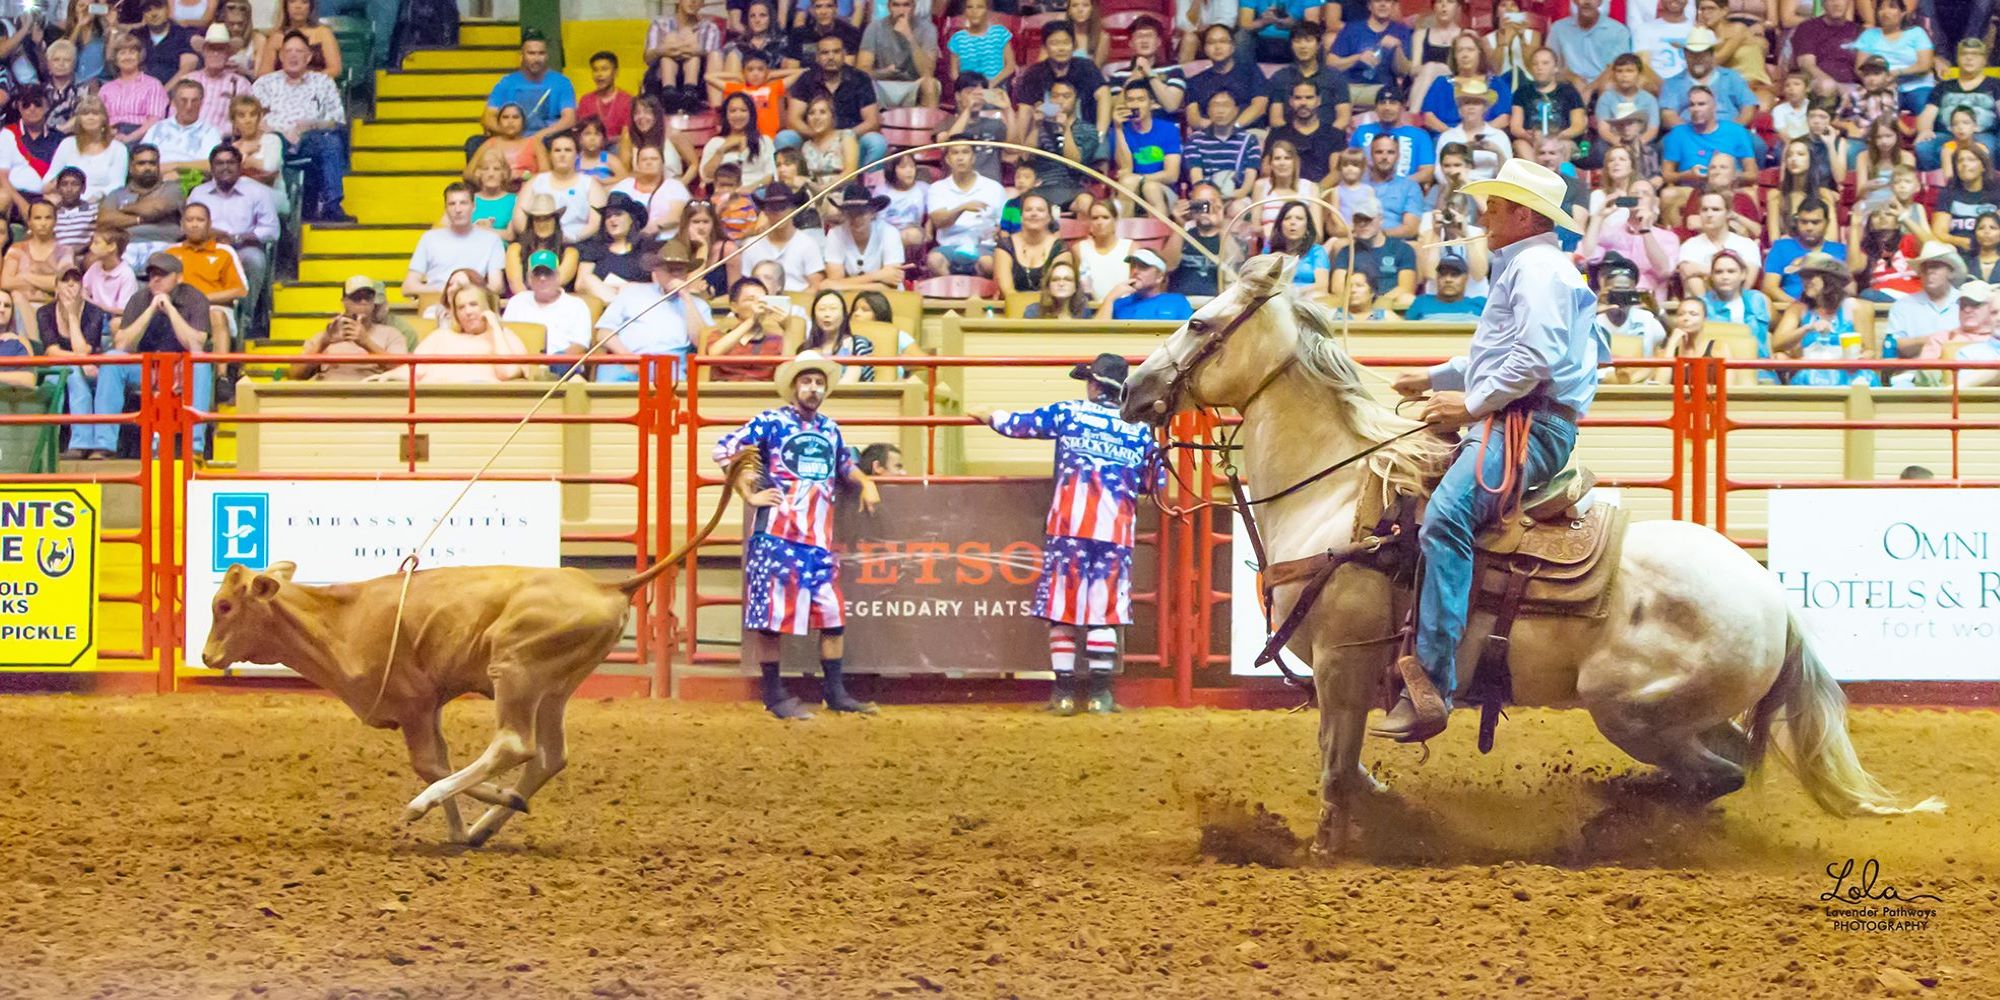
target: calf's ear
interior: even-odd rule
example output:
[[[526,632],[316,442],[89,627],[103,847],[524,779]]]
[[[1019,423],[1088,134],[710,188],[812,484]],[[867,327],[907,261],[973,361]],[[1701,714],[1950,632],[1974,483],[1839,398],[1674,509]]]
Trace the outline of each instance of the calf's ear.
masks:
[[[270,600],[278,593],[283,581],[269,574],[259,574],[250,581],[249,590],[250,596],[259,600]]]
[[[297,565],[290,561],[281,561],[270,566],[266,571],[267,575],[274,577],[283,582],[291,582]]]

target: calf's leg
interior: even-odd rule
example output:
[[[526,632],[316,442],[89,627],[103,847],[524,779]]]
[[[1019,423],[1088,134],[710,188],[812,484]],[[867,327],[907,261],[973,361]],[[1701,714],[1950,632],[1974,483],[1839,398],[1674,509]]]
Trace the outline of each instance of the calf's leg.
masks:
[[[534,725],[535,755],[525,766],[515,786],[507,791],[524,802],[566,767],[566,743],[563,718],[570,693],[562,692],[546,696],[536,711]],[[518,810],[495,804],[476,822],[470,833],[468,843],[473,847],[483,846]]]
[[[421,717],[404,721],[401,726],[412,765],[418,776],[428,783],[434,783],[450,776],[449,751],[441,730],[441,708],[434,707],[430,712]],[[442,803],[447,824],[449,840],[454,843],[466,843],[465,828],[455,799],[447,799]]]
[[[534,710],[542,695],[541,684],[529,669],[516,663],[495,667],[494,697],[496,712],[497,730],[492,741],[479,758],[465,768],[429,786],[407,805],[405,822],[413,822],[453,796],[470,793],[476,786],[532,759]],[[507,804],[518,811],[527,812],[527,802],[518,795],[507,796],[502,792]]]

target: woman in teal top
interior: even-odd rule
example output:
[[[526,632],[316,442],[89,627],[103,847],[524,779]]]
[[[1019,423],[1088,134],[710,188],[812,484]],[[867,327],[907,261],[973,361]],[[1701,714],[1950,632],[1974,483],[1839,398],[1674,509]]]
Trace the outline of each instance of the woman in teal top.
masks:
[[[496,153],[488,153],[474,172],[475,182],[473,224],[491,229],[505,240],[509,238],[517,200],[516,194],[507,187],[509,172],[505,161]]]
[[[1853,321],[1857,300],[1847,295],[1849,273],[1846,264],[1823,252],[1807,254],[1795,267],[1803,280],[1800,299],[1790,305],[1771,337],[1772,353],[1804,360],[1831,360],[1868,358],[1873,354],[1860,336]],[[1792,371],[1787,384],[1839,388],[1858,381],[1875,387],[1880,382],[1874,370],[1804,369]]]
[[[1311,207],[1301,200],[1283,203],[1266,239],[1266,252],[1291,254],[1300,258],[1294,277],[1294,284],[1304,286],[1322,285],[1329,280],[1332,269],[1325,247],[1320,243]]]

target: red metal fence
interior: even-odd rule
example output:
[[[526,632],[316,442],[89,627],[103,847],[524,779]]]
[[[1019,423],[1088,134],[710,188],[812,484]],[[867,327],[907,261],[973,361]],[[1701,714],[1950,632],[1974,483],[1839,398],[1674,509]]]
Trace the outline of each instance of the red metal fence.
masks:
[[[2000,480],[1961,477],[1960,437],[1967,432],[2000,430],[1990,398],[1970,417],[1956,383],[1960,372],[2000,370],[1995,362],[1794,362],[1686,358],[1618,364],[1670,373],[1667,411],[1640,417],[1604,415],[1586,419],[1583,426],[1663,429],[1670,444],[1655,466],[1660,474],[1606,479],[1604,485],[1665,493],[1671,514],[1728,531],[1731,493],[1782,488],[1924,487],[2000,484]],[[141,578],[137,589],[101,599],[141,607],[140,648],[100,650],[103,659],[156,663],[159,691],[176,690],[181,647],[201,637],[182,636],[187,564],[182,542],[185,483],[195,479],[307,479],[456,480],[465,473],[421,471],[413,452],[404,470],[347,474],[248,473],[207,466],[195,459],[192,431],[195,426],[316,421],[404,425],[518,423],[519,413],[421,413],[413,359],[399,359],[408,388],[406,413],[241,414],[197,411],[185,390],[196,363],[263,365],[279,361],[353,362],[352,356],[273,359],[270,355],[146,355],[112,362],[141,365],[143,390],[135,411],[111,416],[0,415],[0,425],[115,423],[136,427],[144,455],[135,474],[14,474],[7,482],[95,482],[137,488],[141,507],[136,528],[105,533],[105,543],[138,546]],[[1213,452],[1180,450],[1168,500],[1176,508],[1200,507],[1193,514],[1160,517],[1157,530],[1139,538],[1156,553],[1156,580],[1135,585],[1134,602],[1154,608],[1156,626],[1149,645],[1138,641],[1128,663],[1172,693],[1162,700],[1181,705],[1245,703],[1270,686],[1229,676],[1227,644],[1214,616],[1231,601],[1226,562],[1231,525],[1194,501],[1214,497],[1224,489]],[[676,384],[669,358],[617,358],[606,362],[637,364],[640,373],[634,410],[622,415],[539,413],[532,423],[632,426],[637,433],[636,471],[629,475],[488,474],[486,479],[528,479],[629,486],[641,496],[630,532],[566,532],[563,541],[630,544],[636,569],[681,543],[705,516],[701,491],[721,482],[699,439],[703,430],[740,419],[703,413],[701,378]],[[1729,436],[1733,431],[1931,430],[1950,434],[1951,475],[1920,481],[1856,479],[1764,479],[1733,476],[1729,470]],[[1731,372],[1817,368],[1945,371],[1949,393],[1944,412],[1918,419],[1790,420],[1730,413]],[[698,550],[682,563],[680,618],[673,616],[673,580],[662,579],[641,599],[634,647],[613,655],[617,661],[646,665],[655,697],[674,691],[673,664],[733,664],[736,656],[701,647],[696,625],[702,608],[740,603],[739,595],[701,590],[702,571]],[[976,422],[940,403],[939,374],[950,368],[1065,368],[1088,357],[908,357],[894,361],[927,384],[923,414],[841,419],[847,427],[923,427],[928,446],[912,479],[957,482],[999,481],[1006,477],[937,475],[940,431]],[[427,364],[546,364],[561,357],[425,359]],[[1412,368],[1436,358],[1360,358],[1367,367]],[[1208,428],[1186,415],[1171,428],[1178,441],[1202,437]],[[686,481],[673,483],[671,458],[675,445],[684,448]],[[718,534],[708,547],[728,549],[742,539]],[[0,372],[35,359],[0,359]],[[1739,544],[1762,546],[1762,538],[1738,537]],[[759,359],[733,358],[732,365],[757,364]],[[697,374],[708,360],[691,361]]]

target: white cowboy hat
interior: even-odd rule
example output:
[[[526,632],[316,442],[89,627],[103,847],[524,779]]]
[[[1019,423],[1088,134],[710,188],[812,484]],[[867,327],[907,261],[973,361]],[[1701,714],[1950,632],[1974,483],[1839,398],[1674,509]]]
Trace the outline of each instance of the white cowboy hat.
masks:
[[[1497,101],[1498,95],[1484,80],[1474,79],[1455,85],[1455,101],[1477,100],[1489,105]]]
[[[1462,192],[1478,197],[1499,197],[1528,208],[1548,218],[1562,229],[1577,231],[1573,217],[1561,207],[1567,188],[1561,176],[1536,162],[1522,158],[1513,158],[1503,164],[1494,179],[1474,181],[1465,185]]]
[[[806,350],[777,367],[774,378],[780,397],[789,404],[796,402],[795,382],[798,376],[808,371],[818,371],[826,378],[829,394],[840,374],[840,365],[826,358],[816,351]]]
[[[1953,284],[1957,284],[1965,279],[1967,272],[1963,258],[1957,249],[1941,241],[1933,240],[1926,242],[1913,262],[1920,274],[1924,265],[1935,262],[1947,264],[1951,268]]]

